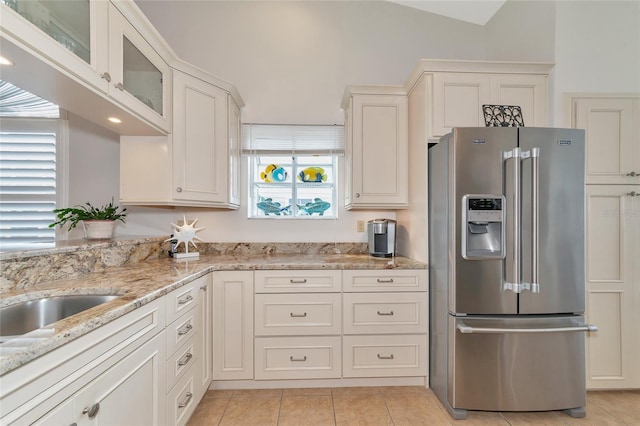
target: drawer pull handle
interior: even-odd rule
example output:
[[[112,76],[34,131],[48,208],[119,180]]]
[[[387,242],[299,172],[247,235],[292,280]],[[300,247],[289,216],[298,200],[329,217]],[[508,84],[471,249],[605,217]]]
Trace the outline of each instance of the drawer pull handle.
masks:
[[[290,283],[293,284],[303,284],[307,283],[307,279],[290,279]]]
[[[178,408],[185,408],[189,403],[192,398],[193,394],[191,392],[187,392],[186,395],[186,400],[185,398],[184,402],[178,403]]]
[[[178,329],[178,335],[180,336],[184,335],[188,333],[192,330],[193,326],[189,323]]]
[[[94,418],[98,413],[100,408],[100,404],[99,403],[94,403],[90,408],[86,406],[82,412],[82,414],[87,414],[90,419]]]
[[[377,314],[380,316],[393,316],[394,314],[395,313],[391,310],[392,311],[386,312],[377,311]]]
[[[306,317],[307,315],[307,313],[305,312],[302,314],[298,314],[290,313],[290,317]]]
[[[385,279],[378,278],[377,281],[379,283],[392,283],[394,282],[393,278]]]
[[[179,299],[178,302],[179,305],[183,305],[193,300],[193,298],[190,294],[183,299]]]
[[[307,356],[306,355],[302,358],[295,358],[292,356],[290,356],[290,361],[295,362],[305,362],[307,360]]]
[[[183,366],[185,365],[192,359],[193,355],[189,352],[183,357],[185,358],[178,360],[178,366]]]
[[[377,358],[381,360],[392,360],[394,359],[394,355],[392,354],[388,356],[383,356],[379,354],[377,354]]]

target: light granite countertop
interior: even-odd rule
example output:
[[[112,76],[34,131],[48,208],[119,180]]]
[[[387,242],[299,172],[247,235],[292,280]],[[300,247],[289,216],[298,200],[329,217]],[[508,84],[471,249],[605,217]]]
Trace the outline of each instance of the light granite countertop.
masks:
[[[14,304],[19,302],[57,295],[80,294],[116,294],[120,297],[19,337],[0,343],[0,376],[103,325],[188,283],[210,272],[218,270],[278,270],[367,269],[427,269],[427,264],[402,257],[388,258],[374,258],[365,254],[276,254],[252,255],[201,255],[198,260],[181,261],[165,258],[144,261],[130,266],[111,267],[104,270],[76,277],[43,283],[35,287],[12,290],[1,294],[0,307]]]

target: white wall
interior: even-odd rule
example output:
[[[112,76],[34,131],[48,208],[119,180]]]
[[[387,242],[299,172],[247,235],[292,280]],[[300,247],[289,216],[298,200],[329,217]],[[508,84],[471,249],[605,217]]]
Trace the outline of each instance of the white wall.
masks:
[[[101,206],[111,201],[112,196],[117,203],[119,196],[119,135],[69,112],[68,117],[69,140],[68,201],[69,206],[80,205],[89,202],[93,205]],[[68,237],[72,239],[84,237],[80,225],[69,233]]]
[[[506,2],[490,20],[485,26],[486,60],[529,61],[554,62],[555,26],[555,1],[511,1]]]
[[[252,2],[248,1],[175,1],[137,0],[141,8],[181,58],[235,84],[247,105],[243,111],[243,122],[342,124],[343,118],[338,106],[346,84],[402,84],[419,58],[479,59],[557,62],[552,78],[553,101],[550,109],[555,116],[555,125],[562,125],[561,93],[580,91],[640,91],[640,28],[637,2],[565,1],[561,2],[509,1],[485,27],[470,24],[385,2],[351,1]],[[171,231],[169,224],[178,220],[186,213],[188,219],[199,218],[198,224],[207,228],[200,235],[205,241],[365,241],[365,234],[356,232],[356,221],[379,217],[395,218],[394,212],[348,212],[339,207],[339,220],[305,221],[248,220],[245,206],[238,211],[216,211],[205,209],[170,209],[130,207],[126,225],[116,228],[119,235],[165,235]],[[73,202],[118,196],[118,160],[113,142],[100,128],[90,130],[83,125],[71,130],[72,138],[83,141],[71,161],[77,177],[71,181]],[[93,183],[96,169],[90,165],[78,170],[76,160],[91,158],[110,178]]]
[[[564,114],[563,95],[570,92],[633,93],[640,93],[640,1],[559,1],[556,7],[556,41],[552,91],[553,95],[553,124],[558,127],[566,125]]]
[[[137,4],[181,58],[234,84],[247,104],[242,113],[244,122],[307,124],[334,124],[343,122],[340,103],[346,84],[373,85],[403,84],[412,69],[420,58],[452,58],[479,59],[484,58],[483,27],[386,2],[373,1],[172,1],[138,0]]]

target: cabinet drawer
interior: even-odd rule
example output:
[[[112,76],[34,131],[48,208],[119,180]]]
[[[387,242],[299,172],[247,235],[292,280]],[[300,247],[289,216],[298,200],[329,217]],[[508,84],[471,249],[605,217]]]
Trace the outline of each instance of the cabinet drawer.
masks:
[[[370,334],[393,333],[426,333],[428,325],[428,313],[427,293],[400,293],[396,294],[386,293],[343,293],[344,311],[344,334]]]
[[[343,355],[343,377],[353,377],[426,376],[428,363],[427,343],[428,335],[386,335],[384,336],[344,336],[343,341],[344,346]]]
[[[416,269],[412,270],[347,270],[343,271],[343,286],[345,292],[389,291],[397,292],[424,291],[428,291],[428,275],[427,270],[421,269]]]
[[[187,340],[198,334],[198,323],[197,321],[198,309],[193,309],[183,315],[175,321],[167,326],[167,356],[169,357],[173,355],[179,347],[186,343]]]
[[[327,293],[313,294],[255,294],[255,336],[280,335],[318,335],[341,334],[341,294]]]
[[[185,425],[198,404],[198,402],[195,397],[195,382],[194,373],[196,370],[192,365],[174,387],[167,395],[167,425]]]
[[[255,293],[262,293],[303,292],[341,292],[341,271],[337,270],[288,270],[270,271],[255,271]]]
[[[206,284],[204,276],[184,286],[177,289],[167,294],[166,300],[167,324],[172,322],[186,312],[194,307],[198,302],[198,293],[200,290],[200,286]]]
[[[166,369],[167,377],[167,390],[168,392],[193,364],[196,364],[196,358],[198,354],[195,344],[195,337],[193,336],[184,343],[174,354],[167,359]]]
[[[255,380],[283,379],[339,378],[341,374],[341,336],[331,336],[329,337],[294,337],[272,338],[256,338],[255,343],[256,347],[255,358]]]

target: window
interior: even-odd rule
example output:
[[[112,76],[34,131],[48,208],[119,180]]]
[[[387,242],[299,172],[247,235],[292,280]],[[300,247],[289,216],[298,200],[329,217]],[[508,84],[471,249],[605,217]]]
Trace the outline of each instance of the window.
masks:
[[[243,153],[249,157],[249,167],[248,216],[252,218],[297,219],[337,218],[337,157],[343,153],[343,126],[254,125],[246,123],[243,127]]]
[[[37,247],[41,248],[52,247],[55,243],[55,230],[47,226],[54,221],[54,210],[59,195],[58,163],[61,119],[30,118],[34,116],[59,116],[58,107],[6,83],[0,81],[0,250],[17,250]]]

